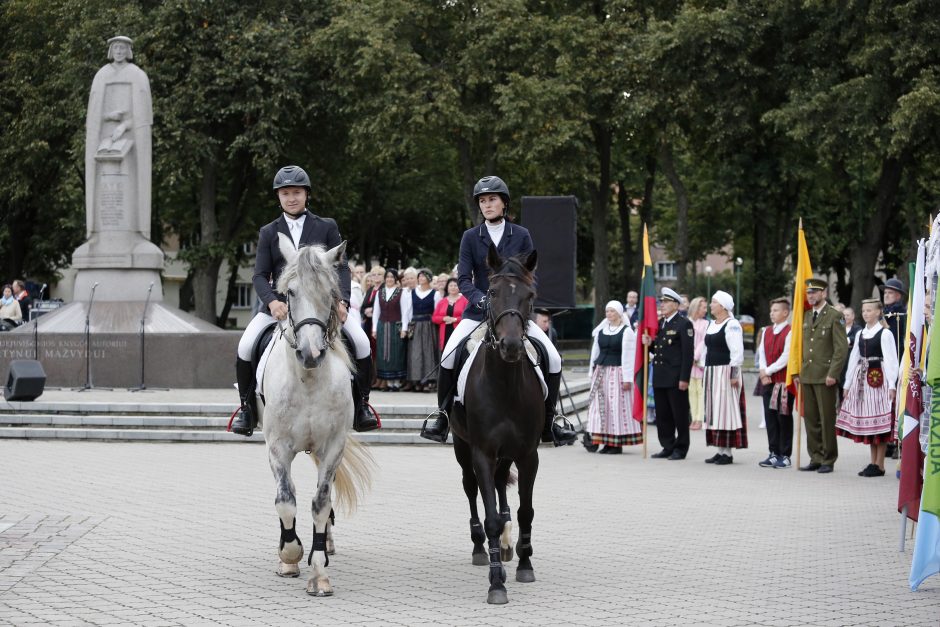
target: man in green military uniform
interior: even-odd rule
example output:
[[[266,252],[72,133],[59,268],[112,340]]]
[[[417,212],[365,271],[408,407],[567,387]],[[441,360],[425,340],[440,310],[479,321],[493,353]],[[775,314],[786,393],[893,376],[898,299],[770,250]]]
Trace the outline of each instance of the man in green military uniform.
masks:
[[[837,387],[839,378],[848,355],[848,346],[842,314],[828,303],[828,283],[825,279],[814,278],[806,280],[806,300],[812,307],[804,313],[801,370],[795,381],[801,387],[810,463],[801,467],[800,471],[815,471],[819,473],[831,473],[838,455],[835,427],[837,408]]]

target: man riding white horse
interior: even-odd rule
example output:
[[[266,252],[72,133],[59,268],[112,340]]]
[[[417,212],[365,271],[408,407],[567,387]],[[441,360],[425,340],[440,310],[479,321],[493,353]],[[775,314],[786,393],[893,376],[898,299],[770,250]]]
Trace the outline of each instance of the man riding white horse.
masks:
[[[461,240],[458,265],[458,286],[468,302],[460,322],[453,332],[444,349],[438,377],[438,409],[428,417],[420,435],[429,440],[446,442],[449,432],[449,413],[452,407],[457,377],[455,372],[456,348],[484,320],[490,269],[487,264],[487,256],[491,242],[495,246],[500,256],[504,258],[531,252],[534,246],[528,230],[507,220],[506,215],[510,199],[509,189],[501,178],[487,175],[475,184],[473,196],[485,221],[481,224],[465,231]],[[527,327],[527,335],[539,341],[548,355],[549,373],[546,382],[548,392],[545,404],[546,419],[542,437],[542,442],[554,442],[556,446],[572,443],[576,437],[575,431],[555,422],[555,408],[558,398],[562,364],[561,356],[541,329],[530,320]]]
[[[233,433],[250,436],[257,425],[254,400],[256,374],[252,365],[252,353],[259,335],[276,320],[284,320],[290,315],[285,297],[274,289],[286,262],[278,247],[278,232],[290,237],[295,248],[312,245],[321,245],[330,250],[343,241],[334,219],[319,217],[306,209],[311,193],[311,182],[306,172],[300,167],[291,165],[281,168],[275,176],[273,186],[283,214],[260,229],[253,280],[253,286],[267,311],[262,310],[252,319],[239,342],[236,369],[241,406],[239,415],[230,427]],[[350,271],[344,258],[338,265],[339,293],[338,314],[355,357],[356,370],[352,382],[355,407],[353,428],[358,431],[369,431],[379,427],[379,423],[368,407],[371,378],[371,356],[368,338],[362,328],[347,316],[351,287]]]

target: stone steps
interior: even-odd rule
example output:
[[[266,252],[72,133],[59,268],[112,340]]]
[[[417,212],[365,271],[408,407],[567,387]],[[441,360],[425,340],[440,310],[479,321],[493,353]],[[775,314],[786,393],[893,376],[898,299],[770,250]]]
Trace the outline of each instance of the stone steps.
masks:
[[[48,402],[35,401],[6,403],[0,407],[0,439],[53,439],[109,441],[194,442],[263,442],[263,434],[259,431],[248,439],[225,431],[234,406],[222,403],[176,403],[156,402],[112,403],[69,401]],[[425,417],[434,407],[423,404],[388,404],[376,404],[376,409],[382,417],[383,428],[372,432],[355,434],[358,440],[371,444],[413,444],[430,445],[435,443],[420,438],[419,433]],[[563,406],[577,428],[578,424],[571,407],[573,402],[586,421],[585,410],[588,399],[588,380],[569,381],[570,398],[563,395]]]

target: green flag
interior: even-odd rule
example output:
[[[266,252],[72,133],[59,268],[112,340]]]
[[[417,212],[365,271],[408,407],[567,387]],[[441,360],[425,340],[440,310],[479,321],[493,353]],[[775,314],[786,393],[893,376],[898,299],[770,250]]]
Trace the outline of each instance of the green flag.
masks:
[[[927,363],[927,381],[932,390],[930,414],[930,427],[924,474],[924,482],[921,503],[923,511],[932,513],[940,518],[940,321],[935,321],[932,328]],[[935,311],[940,312],[940,290],[938,290]]]

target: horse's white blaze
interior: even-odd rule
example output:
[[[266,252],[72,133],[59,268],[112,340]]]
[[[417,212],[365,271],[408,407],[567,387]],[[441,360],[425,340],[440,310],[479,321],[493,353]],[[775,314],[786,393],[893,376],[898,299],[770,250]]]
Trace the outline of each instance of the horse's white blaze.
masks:
[[[511,545],[512,537],[512,521],[507,521],[504,525],[500,538],[500,545],[503,549],[507,548]]]

